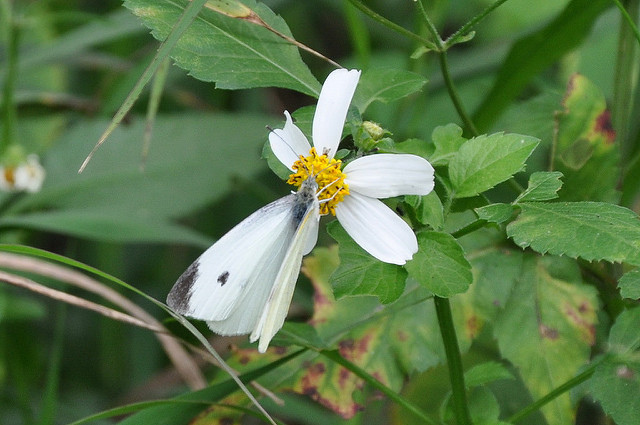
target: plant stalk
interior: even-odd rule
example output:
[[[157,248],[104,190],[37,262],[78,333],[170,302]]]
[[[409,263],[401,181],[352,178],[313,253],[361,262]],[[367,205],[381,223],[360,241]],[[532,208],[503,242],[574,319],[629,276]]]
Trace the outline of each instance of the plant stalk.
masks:
[[[2,92],[2,135],[0,139],[0,156],[11,144],[15,143],[16,131],[17,110],[14,101],[15,84],[17,76],[17,64],[19,37],[19,29],[14,18],[11,2],[7,1],[2,1],[2,14],[6,15],[3,24],[6,25],[5,33],[6,51],[6,72]]]
[[[446,50],[450,47],[443,42],[437,29],[429,17],[423,5],[421,0],[417,0],[416,4],[424,20],[426,27],[433,37],[439,57],[439,61],[442,75],[450,97],[453,104],[458,114],[462,120],[467,130],[475,137],[479,134],[469,115],[466,111],[456,89],[450,74]]]
[[[382,25],[400,34],[409,39],[416,41],[422,45],[424,45],[433,50],[437,50],[436,46],[428,40],[408,30],[380,15],[366,6],[360,0],[348,0],[352,5],[368,16]]]
[[[471,425],[472,423],[468,407],[462,362],[451,310],[449,299],[436,296],[434,296],[434,301],[438,320],[446,354],[452,390],[452,400],[454,413],[457,425]]]
[[[638,35],[635,23],[637,19],[640,7],[640,0],[628,0],[623,3],[615,1],[622,14],[622,21],[620,25],[614,81],[614,92],[612,106],[612,124],[617,134],[617,139],[623,153],[622,158],[627,158],[637,149],[629,138],[629,131],[632,125],[630,119],[633,103],[638,81],[637,40]]]

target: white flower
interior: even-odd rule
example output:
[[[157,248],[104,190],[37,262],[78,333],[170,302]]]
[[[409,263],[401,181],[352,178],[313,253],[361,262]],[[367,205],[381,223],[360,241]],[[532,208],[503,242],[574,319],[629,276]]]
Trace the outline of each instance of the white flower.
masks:
[[[13,192],[24,191],[32,193],[38,192],[41,188],[45,177],[45,171],[40,163],[37,155],[33,154],[27,156],[26,161],[15,166],[8,166],[0,165],[0,190],[7,192]]]
[[[322,87],[312,125],[313,149],[303,133],[293,122],[289,113],[285,111],[286,121],[284,128],[275,130],[269,136],[270,146],[277,158],[294,172],[288,182],[298,185],[309,176],[315,176],[320,190],[321,214],[333,213],[347,232],[362,248],[381,261],[401,265],[406,263],[418,249],[416,237],[410,226],[379,199],[402,195],[425,195],[431,192],[434,186],[434,170],[427,160],[416,155],[404,154],[379,154],[364,156],[351,161],[342,170],[338,169],[342,161],[334,159],[341,137],[348,108],[360,77],[360,71],[341,69],[331,72]]]

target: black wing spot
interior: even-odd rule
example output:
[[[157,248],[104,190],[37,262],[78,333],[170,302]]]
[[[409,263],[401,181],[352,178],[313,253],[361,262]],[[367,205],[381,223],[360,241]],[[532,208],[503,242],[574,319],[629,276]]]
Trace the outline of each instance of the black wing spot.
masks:
[[[217,280],[220,284],[220,286],[224,286],[227,282],[230,274],[229,271],[225,271],[219,275],[217,279]]]
[[[178,312],[185,313],[189,310],[189,301],[191,297],[192,289],[194,283],[197,279],[199,275],[199,262],[196,261],[190,265],[184,273],[180,276],[167,297],[167,302],[169,306]]]

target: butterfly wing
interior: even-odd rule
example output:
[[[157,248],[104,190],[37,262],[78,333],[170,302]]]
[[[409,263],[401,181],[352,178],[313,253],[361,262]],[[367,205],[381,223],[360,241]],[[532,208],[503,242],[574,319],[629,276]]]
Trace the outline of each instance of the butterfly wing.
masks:
[[[264,353],[273,337],[282,326],[287,315],[299,273],[303,256],[311,250],[317,239],[319,217],[319,204],[315,194],[315,184],[307,187],[303,186],[297,194],[299,223],[290,245],[287,250],[281,263],[260,319],[250,337],[251,342],[259,339],[259,352]]]
[[[181,314],[207,321],[212,331],[224,335],[233,335],[251,333],[259,319],[274,282],[297,228],[297,223],[292,220],[292,211],[296,204],[296,195],[292,194],[282,198],[260,209],[233,228],[200,256],[180,277],[170,292],[167,299],[168,305]]]

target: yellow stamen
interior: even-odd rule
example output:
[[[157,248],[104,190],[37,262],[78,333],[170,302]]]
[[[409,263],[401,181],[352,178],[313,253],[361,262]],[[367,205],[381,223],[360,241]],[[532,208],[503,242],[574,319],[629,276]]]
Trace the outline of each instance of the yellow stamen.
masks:
[[[334,159],[329,159],[326,154],[318,155],[315,148],[312,148],[307,158],[300,155],[300,159],[293,164],[294,173],[289,176],[288,183],[298,187],[309,177],[314,177],[319,188],[318,195],[318,199],[320,202],[320,214],[325,215],[330,214],[335,215],[335,209],[338,203],[342,201],[349,192],[348,185],[344,183],[346,175],[340,169],[342,161]]]

